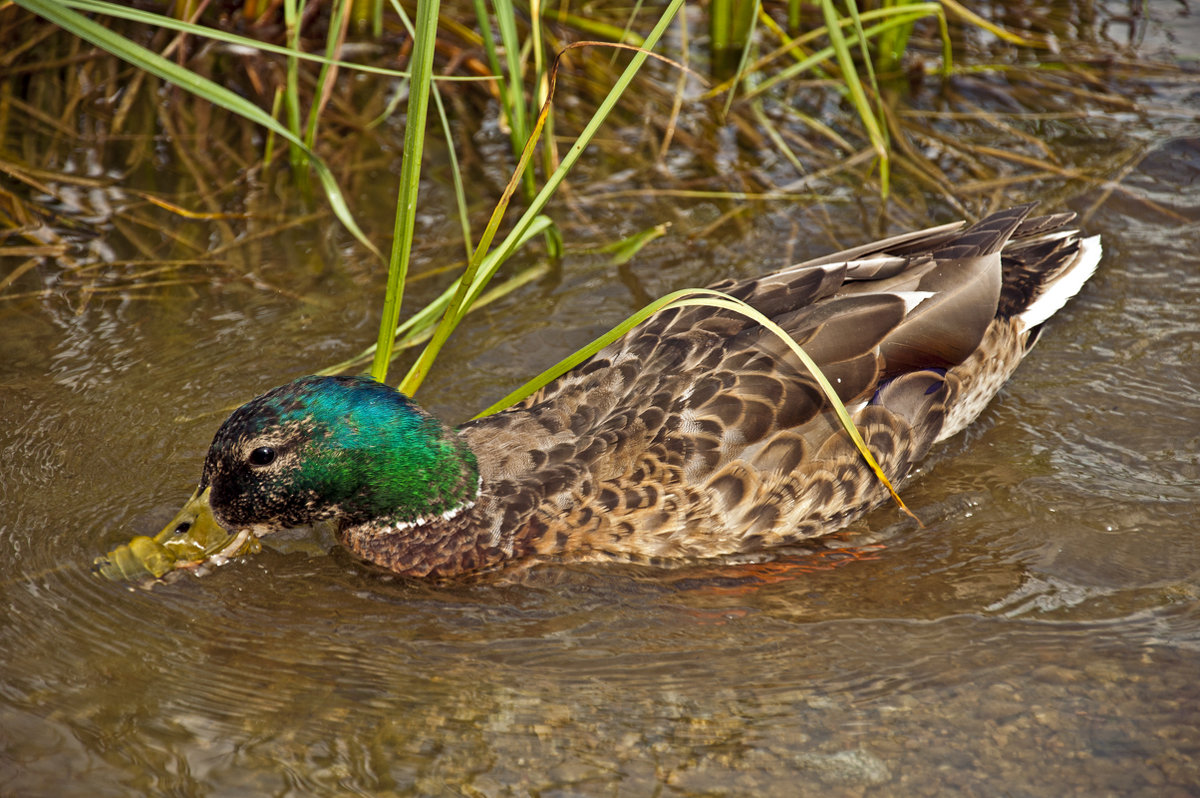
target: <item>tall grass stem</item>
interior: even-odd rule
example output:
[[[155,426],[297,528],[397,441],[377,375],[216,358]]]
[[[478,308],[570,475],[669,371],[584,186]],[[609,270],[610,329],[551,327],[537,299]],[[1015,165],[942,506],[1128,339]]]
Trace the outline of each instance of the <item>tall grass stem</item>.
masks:
[[[514,188],[512,181],[494,212],[483,234],[454,301],[447,309],[435,333],[401,383],[400,390],[411,396],[424,379],[447,338],[490,280],[496,268],[510,256],[584,151],[639,70],[682,6],[685,0],[671,0],[646,40],[645,49],[639,49],[575,141],[567,151],[558,168],[551,175],[495,251],[495,259],[489,269],[480,268],[493,239]],[[537,134],[553,100],[552,92],[540,114],[538,126],[525,145],[518,171],[524,168],[536,143]]]
[[[418,0],[412,55],[410,62],[411,78],[405,128],[404,147],[384,305],[377,341],[375,356],[370,373],[375,380],[385,381],[400,311],[411,252],[428,108],[432,78],[432,67],[437,31],[439,0]]]

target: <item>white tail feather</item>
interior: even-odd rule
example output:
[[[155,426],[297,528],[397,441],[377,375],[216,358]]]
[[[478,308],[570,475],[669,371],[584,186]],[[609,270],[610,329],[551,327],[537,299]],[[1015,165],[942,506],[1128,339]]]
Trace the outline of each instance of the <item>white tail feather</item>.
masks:
[[[1023,312],[1017,316],[1021,323],[1023,332],[1044,322],[1060,309],[1071,298],[1078,292],[1095,271],[1101,256],[1100,236],[1093,236],[1081,240],[1079,252],[1075,262],[1055,280],[1045,287],[1044,293],[1040,296]]]

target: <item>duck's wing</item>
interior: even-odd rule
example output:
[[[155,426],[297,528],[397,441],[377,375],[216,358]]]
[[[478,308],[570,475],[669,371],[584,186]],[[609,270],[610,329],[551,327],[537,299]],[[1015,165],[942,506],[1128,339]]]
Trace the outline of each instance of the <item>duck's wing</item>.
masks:
[[[691,550],[686,530],[698,524],[711,528],[702,553],[753,548],[819,532],[832,519],[850,516],[882,493],[841,430],[816,382],[782,340],[744,316],[724,309],[681,307],[665,310],[510,410],[462,428],[479,456],[484,479],[518,506],[505,523],[550,525],[556,506],[578,541],[644,539],[640,551],[672,556]],[[961,388],[955,370],[977,353],[1008,293],[1001,253],[1015,235],[1046,243],[1069,216],[1027,221],[1030,205],[990,216],[969,229],[948,225],[895,237],[748,280],[724,282],[713,287],[750,304],[778,324],[814,359],[846,405],[890,478],[902,476],[942,433],[948,407]]]
[[[779,325],[813,358],[847,404],[869,398],[881,380],[914,370],[952,367],[969,357],[996,313],[1001,281],[1001,248],[1026,217],[1031,205],[996,214],[965,231],[959,223],[900,235],[750,279],[721,282],[710,287],[749,304]],[[737,428],[751,442],[770,429],[794,427],[819,414],[826,403],[815,382],[783,341],[745,316],[729,310],[690,306],[665,309],[563,376],[482,426],[500,427],[532,421],[546,429],[532,438],[556,438],[560,430],[579,438],[614,427],[641,428],[630,422],[630,414],[656,421],[659,412],[705,411],[726,428]]]

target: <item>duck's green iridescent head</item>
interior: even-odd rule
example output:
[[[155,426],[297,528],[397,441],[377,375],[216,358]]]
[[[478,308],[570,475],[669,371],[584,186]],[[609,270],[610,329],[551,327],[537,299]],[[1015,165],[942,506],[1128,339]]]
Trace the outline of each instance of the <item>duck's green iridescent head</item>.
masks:
[[[218,430],[207,456],[200,486],[176,516],[154,538],[139,536],[96,560],[93,568],[103,576],[116,581],[163,577],[171,571],[221,563],[240,554],[259,550],[256,538],[280,529],[336,517],[342,525],[375,525],[403,528],[452,513],[473,503],[480,486],[476,459],[464,440],[399,392],[369,379],[305,377],[260,396],[235,411]]]
[[[355,524],[371,521],[412,522],[451,511],[472,501],[478,489],[477,461],[463,439],[398,391],[364,377],[305,377],[266,393],[237,409],[218,430],[206,458],[199,492],[209,491],[209,502],[217,522],[234,531],[251,528],[258,534],[335,517],[342,523]]]

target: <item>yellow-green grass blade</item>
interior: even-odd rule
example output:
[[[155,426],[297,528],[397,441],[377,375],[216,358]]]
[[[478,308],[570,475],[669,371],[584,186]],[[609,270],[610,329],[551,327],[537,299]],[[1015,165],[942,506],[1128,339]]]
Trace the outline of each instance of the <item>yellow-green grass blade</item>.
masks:
[[[871,453],[836,391],[815,362],[783,329],[747,303],[720,292],[712,292],[721,299],[684,299],[677,303],[681,305],[702,305],[729,309],[743,314],[760,324],[781,339],[804,364],[814,378],[829,401],[840,422],[864,460],[878,479],[885,487],[900,509],[915,520],[919,520],[906,506]]]
[[[760,1],[756,0],[753,4],[754,8],[750,14],[739,10],[739,22],[734,26],[737,30],[735,35],[741,40],[741,48],[733,85],[736,86],[746,74],[754,39],[755,28],[758,17],[762,13]],[[727,115],[731,109],[735,94],[734,90],[729,90],[722,112]]]
[[[547,275],[551,269],[549,263],[543,261],[520,271],[498,284],[493,285],[477,299],[470,311],[475,311],[512,293],[522,287]],[[425,309],[434,308],[431,314],[422,322],[407,326],[407,322],[401,325],[402,334],[398,335],[393,346],[393,357],[402,350],[419,345],[429,339],[440,311],[450,299],[453,286],[440,297],[440,305],[435,308],[433,302]],[[370,362],[377,346],[373,344],[360,354],[335,365],[313,372],[318,375],[329,376],[345,373]],[[424,309],[414,316],[422,316],[426,313]]]
[[[429,337],[427,333],[443,314],[458,290],[463,277],[459,277],[435,299],[399,324],[393,332],[392,360],[401,345],[410,346]],[[341,373],[373,358],[378,344],[372,344],[361,353],[341,363],[332,366],[315,373],[327,375]],[[539,216],[529,227],[518,246],[522,246],[529,240],[553,228],[553,223],[547,216]],[[526,270],[505,283],[511,290],[527,283],[533,270]],[[493,252],[485,259],[484,268],[491,268],[492,258],[496,258],[499,253]],[[482,305],[482,297],[471,306],[472,310]]]
[[[683,0],[672,0],[646,39],[646,49],[637,49],[632,59],[576,140],[567,151],[557,169],[550,176],[508,234],[497,247],[497,260],[489,269],[482,268],[485,254],[489,249],[520,175],[531,155],[553,98],[553,69],[549,97],[539,113],[537,122],[526,143],[514,175],[486,227],[458,291],[435,333],[401,383],[400,390],[411,396],[423,381],[438,353],[464,313],[481,293],[499,265],[507,259],[525,237],[528,227],[541,212],[588,145],[669,25],[683,4]]]
[[[522,400],[552,381],[586,360],[609,344],[615,341],[654,314],[677,300],[703,292],[705,289],[683,289],[663,296],[647,305],[587,345],[578,350],[508,394],[473,417],[479,418],[496,413]]]
[[[831,44],[840,67],[842,80],[858,113],[868,137],[876,153],[880,167],[881,193],[885,198],[889,192],[889,173],[890,157],[887,139],[867,98],[838,16],[832,0],[822,0],[821,6]],[[861,21],[852,11],[852,19],[855,24],[858,43],[865,48],[865,35],[862,31]],[[855,0],[848,0],[848,5],[853,9]]]
[[[451,181],[454,191],[458,215],[467,259],[471,257],[471,244],[473,237],[470,221],[466,192],[455,146],[455,141],[440,92],[435,81],[433,85],[433,96],[439,120],[441,124],[450,166]]]
[[[554,13],[554,19],[566,25],[589,34],[613,41],[639,47],[645,47],[645,39],[630,29],[634,15],[630,15],[629,20],[623,28],[598,20],[570,13],[560,13],[557,9]]]
[[[900,509],[913,518],[919,521],[903,502],[870,451],[834,388],[818,366],[796,341],[774,322],[746,302],[716,290],[691,288],[675,291],[656,300],[630,316],[612,329],[477,414],[474,418],[480,418],[501,411],[526,398],[623,336],[654,314],[670,306],[704,306],[730,310],[741,314],[764,327],[782,340],[801,361],[817,383],[866,464],[885,487]]]
[[[665,235],[668,227],[666,222],[635,233],[620,240],[599,247],[594,251],[609,254],[609,265],[619,265],[627,263],[637,255],[641,249],[654,240]]]
[[[374,360],[370,373],[374,379],[384,382],[391,359],[394,331],[397,326],[411,252],[429,99],[431,91],[432,67],[437,32],[439,0],[421,0],[417,6],[412,55],[410,62],[411,82],[405,127],[404,148],[396,205],[394,231],[389,260],[388,278],[383,311],[378,333]]]
[[[907,49],[915,23],[910,23],[894,28],[876,37],[875,56],[869,63],[873,64],[875,71],[886,75],[890,74],[894,75],[898,73],[903,56]],[[911,0],[885,0],[885,6],[892,8],[903,7],[911,4]],[[861,20],[856,25],[856,29],[861,29]]]
[[[508,94],[504,74],[500,64],[499,55],[495,43],[495,37],[487,9],[485,0],[472,0],[478,26],[487,62],[495,78],[501,98],[500,106],[502,113],[506,113],[504,97]]]
[[[284,104],[288,127],[295,136],[300,137],[299,61],[295,55],[300,51],[300,9],[298,4],[304,0],[283,0],[283,6],[285,25],[285,38],[289,46],[289,54],[286,61]],[[290,162],[302,191],[307,198],[309,186],[304,176],[309,163],[301,146],[307,146],[306,142],[302,145],[293,142],[289,146]]]

